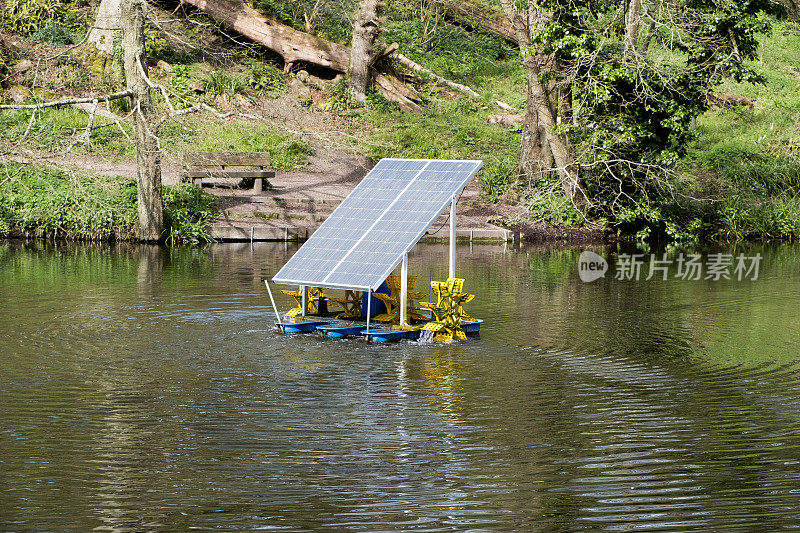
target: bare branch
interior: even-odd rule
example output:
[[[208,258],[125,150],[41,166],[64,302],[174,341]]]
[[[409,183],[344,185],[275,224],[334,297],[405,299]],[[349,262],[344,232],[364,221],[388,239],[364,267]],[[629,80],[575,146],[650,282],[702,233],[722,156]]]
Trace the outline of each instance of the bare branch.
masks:
[[[133,94],[130,90],[123,91],[102,96],[85,98],[74,98],[48,102],[40,104],[8,104],[0,105],[0,110],[5,109],[31,109],[36,110],[44,108],[63,106],[86,103],[92,103],[96,100],[109,101],[128,97]]]

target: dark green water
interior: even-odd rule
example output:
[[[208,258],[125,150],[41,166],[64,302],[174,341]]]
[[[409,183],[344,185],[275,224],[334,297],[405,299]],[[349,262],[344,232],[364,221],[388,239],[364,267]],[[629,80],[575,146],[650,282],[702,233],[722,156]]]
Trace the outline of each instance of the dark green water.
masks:
[[[758,281],[616,281],[610,277],[586,285],[577,278],[578,251],[459,247],[459,272],[477,297],[467,310],[486,320],[481,339],[447,346],[404,344],[367,346],[357,341],[322,341],[313,337],[285,338],[275,333],[262,279],[273,275],[294,250],[271,244],[175,250],[0,244],[0,530],[167,531],[192,529],[243,530],[706,530],[714,528],[772,531],[800,526],[800,246],[730,248],[733,253],[763,254]],[[439,278],[446,274],[446,246],[418,246],[410,261],[412,273]]]

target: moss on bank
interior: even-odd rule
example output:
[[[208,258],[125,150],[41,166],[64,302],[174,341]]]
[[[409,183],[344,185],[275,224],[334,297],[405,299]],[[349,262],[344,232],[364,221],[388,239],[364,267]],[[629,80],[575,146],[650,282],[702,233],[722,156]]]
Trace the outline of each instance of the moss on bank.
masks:
[[[77,240],[134,240],[136,236],[137,215],[136,206],[136,182],[133,178],[110,177],[82,172],[78,173],[50,167],[9,163],[4,166],[3,177],[0,181],[0,236],[27,235],[39,237],[56,237]],[[205,230],[217,211],[217,198],[190,184],[164,187],[165,225],[164,238],[167,242],[195,244],[211,240]]]

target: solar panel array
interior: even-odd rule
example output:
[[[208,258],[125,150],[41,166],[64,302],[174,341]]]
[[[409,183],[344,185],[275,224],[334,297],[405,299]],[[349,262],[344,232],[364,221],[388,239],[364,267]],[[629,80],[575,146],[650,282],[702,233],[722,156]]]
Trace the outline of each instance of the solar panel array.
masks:
[[[399,262],[444,211],[451,199],[461,191],[482,166],[482,161],[382,159],[273,278],[276,283],[365,290],[378,288]]]

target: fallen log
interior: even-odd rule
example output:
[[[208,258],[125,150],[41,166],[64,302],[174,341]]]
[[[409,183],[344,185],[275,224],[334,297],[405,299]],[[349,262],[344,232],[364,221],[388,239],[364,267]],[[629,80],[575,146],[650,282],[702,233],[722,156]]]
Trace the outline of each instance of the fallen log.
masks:
[[[373,73],[373,81],[387,100],[397,103],[402,111],[419,113],[423,109],[414,101],[417,95],[411,91],[408,87],[399,80],[393,76]]]
[[[304,62],[344,73],[348,71],[351,54],[351,48],[291,28],[281,23],[275,18],[263,14],[245,4],[243,0],[182,0],[183,3],[196,7],[227,27],[281,55],[285,63],[284,69],[287,73],[296,62]],[[373,77],[376,86],[388,100],[398,103],[403,110],[418,112],[422,109],[416,102],[420,100],[418,95],[395,77],[387,73],[380,75],[376,73]],[[397,52],[397,45],[393,43],[373,57],[371,64],[383,57],[392,54],[406,67],[417,73],[423,73],[437,82],[476,99],[481,99],[480,95],[469,87],[446,79]],[[511,109],[508,105],[498,101],[498,106],[504,109]]]
[[[351,48],[294,29],[281,23],[277,19],[265,15],[248,6],[241,0],[182,0],[183,3],[196,7],[225,26],[279,54],[285,62],[284,71],[288,72],[296,62],[304,62],[344,73],[348,71],[351,54]],[[374,75],[375,84],[387,99],[397,103],[403,110],[417,112],[422,110],[416,102],[421,98],[390,74],[381,75]]]
[[[746,107],[753,109],[755,100],[749,97],[729,94],[713,93],[714,92],[708,94],[708,102],[711,108],[716,109],[733,105]]]
[[[339,72],[347,72],[350,59],[350,48],[294,29],[281,23],[276,19],[261,13],[246,4],[241,0],[182,0],[183,3],[196,7],[227,27],[255,42],[263,45],[280,55],[284,61],[284,71],[288,72],[296,62],[303,62],[320,66]]]
[[[424,74],[435,81],[437,83],[448,87],[477,100],[481,100],[482,96],[469,87],[447,79],[435,73],[429,69],[417,63],[400,53],[395,51],[394,55],[403,66],[415,72]],[[515,111],[513,107],[501,101],[494,101],[495,105],[504,110],[511,112]]]
[[[500,115],[490,115],[487,119],[487,124],[493,124],[506,127],[511,127],[511,126],[524,123],[524,115],[518,115],[502,114]]]

